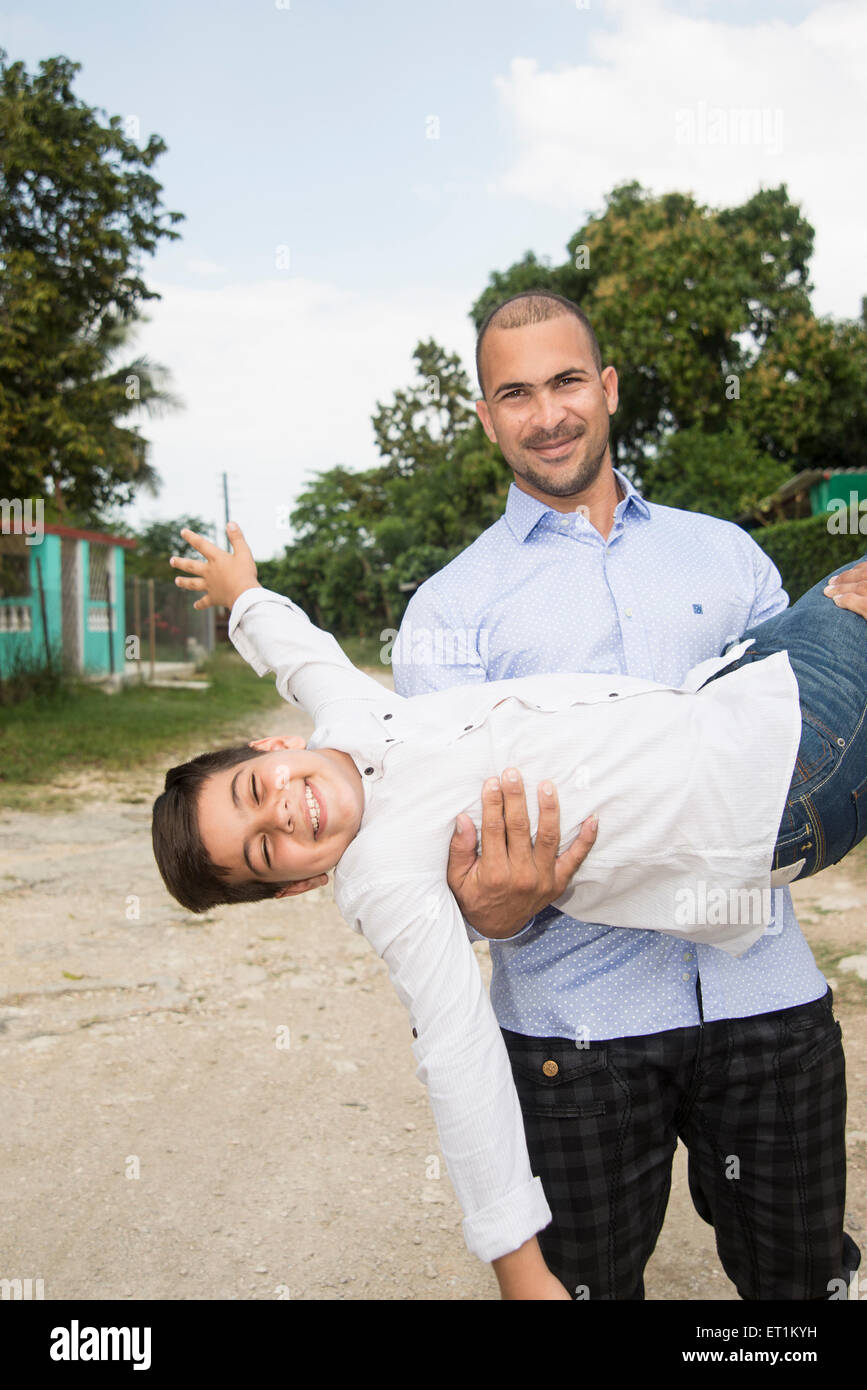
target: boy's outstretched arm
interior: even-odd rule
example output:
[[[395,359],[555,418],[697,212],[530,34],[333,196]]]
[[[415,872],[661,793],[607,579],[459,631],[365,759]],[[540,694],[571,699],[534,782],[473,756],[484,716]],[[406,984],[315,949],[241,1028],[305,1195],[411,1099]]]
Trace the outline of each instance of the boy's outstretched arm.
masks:
[[[402,707],[406,703],[381,683],[353,666],[333,636],[313,624],[300,608],[289,599],[264,588],[258,582],[255,562],[239,526],[231,522],[226,528],[232,551],[224,551],[207,539],[185,528],[181,533],[187,542],[201,553],[202,559],[172,556],[170,564],[190,577],[175,579],[178,586],[200,594],[193,607],[223,606],[230,608],[229,636],[238,651],[259,675],[274,671],[278,690],[284,698],[304,709],[317,724],[340,719],[360,704],[374,710]]]

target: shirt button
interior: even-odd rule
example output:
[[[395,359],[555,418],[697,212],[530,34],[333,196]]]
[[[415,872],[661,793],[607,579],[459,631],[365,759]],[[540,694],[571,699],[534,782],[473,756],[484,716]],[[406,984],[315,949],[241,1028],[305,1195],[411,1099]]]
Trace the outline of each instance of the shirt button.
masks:
[[[417,1030],[414,1026],[412,1029],[412,1033],[413,1037],[417,1039],[418,1038],[418,1034]]]
[[[472,724],[471,724],[464,727],[464,731],[469,731],[473,728]]]
[[[691,972],[683,972],[682,977],[682,981],[689,981],[692,979]]]
[[[374,769],[371,765],[371,767],[367,767],[365,770],[365,775],[372,775],[374,771]]]
[[[396,741],[393,737],[390,737],[385,739],[386,742]]]
[[[633,615],[632,610],[631,608],[625,610],[625,616],[631,618]]]
[[[693,957],[691,952],[687,951],[683,953],[683,961],[690,961]]]
[[[555,1060],[546,1060],[542,1065],[542,1070],[545,1075],[551,1077],[556,1076],[559,1072],[559,1066]]]
[[[392,718],[393,717],[391,713],[387,713],[385,714],[384,714],[383,718],[387,720]]]
[[[609,698],[613,698],[617,697],[618,693],[619,692],[610,692],[609,694]]]

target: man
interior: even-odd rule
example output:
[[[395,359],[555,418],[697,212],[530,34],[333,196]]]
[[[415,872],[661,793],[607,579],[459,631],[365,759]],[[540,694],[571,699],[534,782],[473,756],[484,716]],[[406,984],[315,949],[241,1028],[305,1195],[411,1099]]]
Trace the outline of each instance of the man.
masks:
[[[714,1226],[722,1263],[744,1299],[826,1299],[831,1282],[857,1268],[861,1254],[843,1230],[845,1091],[844,1057],[829,992],[796,921],[788,889],[765,935],[738,961],[708,946],[571,919],[549,907],[571,874],[570,850],[556,858],[556,836],[531,846],[523,787],[506,769],[501,792],[485,792],[481,857],[469,818],[459,818],[449,858],[449,883],[474,938],[492,939],[492,1001],[504,1034],[523,1111],[530,1155],[555,1215],[538,1240],[550,1268],[576,1298],[627,1300],[644,1298],[643,1271],[662,1227],[678,1135],[689,1150],[689,1187],[697,1211]],[[395,686],[402,695],[544,671],[621,673],[677,685],[690,667],[719,653],[729,640],[787,607],[778,571],[742,529],[717,519],[649,504],[611,464],[608,423],[618,404],[617,374],[603,363],[591,326],[576,304],[545,291],[530,291],[498,305],[481,326],[477,346],[480,420],[515,474],[504,516],[412,597],[395,648]],[[864,591],[867,567],[859,566],[840,582],[837,602]],[[476,633],[455,662],[453,634]]]

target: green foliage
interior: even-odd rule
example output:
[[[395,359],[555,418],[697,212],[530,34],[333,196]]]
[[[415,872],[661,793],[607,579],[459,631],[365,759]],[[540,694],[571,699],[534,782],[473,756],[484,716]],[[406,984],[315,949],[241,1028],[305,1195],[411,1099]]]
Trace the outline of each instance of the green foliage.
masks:
[[[827,574],[867,555],[867,536],[857,532],[840,534],[828,530],[828,524],[834,518],[830,512],[798,520],[776,524],[755,530],[750,534],[767,553],[779,570],[783,585],[792,603]]]
[[[762,449],[788,463],[793,472],[808,468],[864,468],[867,464],[867,418],[865,414],[865,386],[867,382],[867,335],[864,322],[835,321],[799,313],[772,339],[741,385],[744,425]]]
[[[72,82],[81,65],[60,57],[43,60],[35,77],[0,52],[0,494],[11,496],[46,496],[67,521],[130,500],[138,488],[156,489],[159,479],[148,461],[148,445],[131,419],[139,410],[157,410],[177,403],[166,389],[166,372],[140,356],[119,367],[115,363],[146,300],[159,298],[141,279],[140,258],[155,251],[161,239],[179,236],[171,227],[183,214],[161,212],[161,186],[149,171],[167,146],[155,134],[141,147],[124,133],[122,119],[86,105],[73,95]]]
[[[165,581],[172,576],[167,560],[173,555],[201,558],[198,553],[180,537],[180,528],[189,528],[214,540],[214,526],[197,516],[152,521],[139,532],[124,524],[115,523],[110,527],[113,533],[136,538],[136,549],[126,551],[125,568],[127,573],[144,577],[151,577]]]
[[[593,324],[605,361],[617,367],[621,402],[612,423],[612,456],[627,470],[645,474],[644,463],[671,433],[697,428],[710,436],[741,424],[759,453],[789,464],[790,473],[815,461],[851,467],[867,464],[867,338],[864,321],[835,323],[812,316],[808,267],[813,248],[814,232],[783,187],[761,190],[741,206],[714,211],[682,192],[654,196],[633,181],[613,189],[602,212],[590,217],[568,242],[568,258],[560,267],[538,262],[531,252],[505,272],[495,272],[471,311],[477,326],[495,302],[536,285],[565,295],[579,303]],[[711,485],[701,485],[702,497],[713,491]]]
[[[790,476],[789,467],[759,452],[740,424],[709,435],[697,425],[671,435],[664,440],[656,456],[645,458],[640,469],[642,490],[657,503],[734,520],[745,513],[760,500],[774,491]]]
[[[56,652],[51,650],[47,653],[40,650],[39,654],[26,656],[19,654],[5,660],[3,672],[0,676],[0,707],[18,705],[34,700],[54,700],[62,697],[63,692],[68,688],[68,680]]]
[[[468,380],[457,355],[449,355],[433,341],[418,343],[414,355],[419,380],[405,391],[396,391],[392,405],[378,403],[372,422],[379,451],[386,462],[385,474],[390,471],[397,475],[412,474],[434,462],[440,455],[440,450],[454,445],[461,432],[476,418]]]

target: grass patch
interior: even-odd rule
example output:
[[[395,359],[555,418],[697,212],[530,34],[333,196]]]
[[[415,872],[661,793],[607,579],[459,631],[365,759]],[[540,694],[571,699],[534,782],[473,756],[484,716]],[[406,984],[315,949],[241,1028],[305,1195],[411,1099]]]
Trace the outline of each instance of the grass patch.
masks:
[[[35,700],[51,699],[56,688],[68,683],[67,676],[57,652],[53,651],[48,653],[48,659],[16,656],[11,662],[6,663],[0,677],[0,707],[13,706]]]
[[[82,772],[138,774],[146,764],[181,760],[203,750],[243,738],[242,723],[259,710],[274,710],[280,706],[272,678],[259,679],[234,651],[221,649],[206,662],[203,674],[212,682],[209,691],[154,689],[132,684],[113,694],[81,681],[42,691],[24,703],[0,709],[0,740],[4,749],[0,773],[0,806],[21,808],[32,804],[47,785],[59,787]],[[52,808],[60,808],[52,793]],[[133,785],[129,797],[139,794]]]

